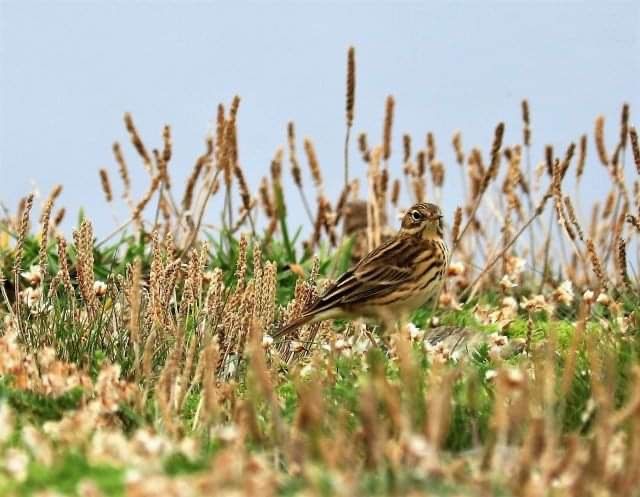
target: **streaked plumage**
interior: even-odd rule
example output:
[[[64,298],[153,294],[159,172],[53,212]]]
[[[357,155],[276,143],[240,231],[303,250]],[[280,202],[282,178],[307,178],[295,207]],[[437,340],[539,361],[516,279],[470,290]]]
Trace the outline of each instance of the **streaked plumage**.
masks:
[[[345,317],[367,317],[381,321],[387,329],[395,322],[404,322],[412,312],[437,293],[445,275],[449,259],[449,253],[443,237],[442,215],[438,205],[421,203],[413,206],[405,215],[399,233],[393,238],[376,248],[345,273],[319,297],[304,309],[301,317],[286,325],[274,334],[277,338],[308,322]]]

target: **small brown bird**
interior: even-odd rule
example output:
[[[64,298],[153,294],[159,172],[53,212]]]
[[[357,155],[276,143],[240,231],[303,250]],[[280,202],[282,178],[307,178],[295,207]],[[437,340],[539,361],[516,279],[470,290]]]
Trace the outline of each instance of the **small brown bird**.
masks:
[[[280,337],[305,324],[328,319],[361,317],[372,318],[382,323],[386,330],[391,330],[395,322],[405,323],[410,314],[438,292],[445,276],[449,260],[449,252],[443,237],[443,217],[439,207],[429,203],[418,203],[409,209],[405,214],[398,234],[372,251],[346,272],[321,295],[304,309],[301,316],[274,333],[274,337]]]

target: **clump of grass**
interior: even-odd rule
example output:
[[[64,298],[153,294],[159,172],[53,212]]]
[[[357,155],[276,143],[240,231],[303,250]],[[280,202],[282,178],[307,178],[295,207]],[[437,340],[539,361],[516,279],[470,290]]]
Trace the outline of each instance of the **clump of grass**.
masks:
[[[323,170],[310,137],[302,141],[317,199],[312,212],[298,160],[294,125],[288,125],[287,142],[293,179],[313,226],[308,232],[291,230],[286,213],[297,206],[282,185],[283,150],[280,146],[256,191],[240,160],[238,141],[239,96],[218,108],[215,133],[207,137],[178,203],[173,196],[171,127],[163,126],[157,148],[145,143],[128,113],[124,121],[133,149],[149,176],[145,193],[135,200],[123,148],[116,142],[112,148],[130,217],[109,236],[95,241],[91,220],[82,217],[69,244],[50,215],[61,189],[55,188],[45,202],[37,231],[29,223],[35,195],[26,196],[15,215],[7,213],[0,229],[15,242],[0,244],[2,291],[0,350],[0,489],[25,494],[51,487],[66,493],[140,495],[189,489],[195,496],[230,491],[243,495],[340,495],[510,494],[525,497],[550,491],[575,497],[603,491],[611,495],[633,495],[638,477],[640,437],[638,376],[639,330],[637,259],[638,241],[637,187],[632,192],[623,167],[628,141],[637,166],[640,154],[628,104],[622,107],[618,145],[611,155],[605,146],[604,117],[595,121],[596,154],[607,169],[610,193],[585,205],[571,187],[583,180],[588,156],[586,134],[559,158],[552,147],[541,144],[538,169],[531,171],[533,153],[529,103],[522,101],[522,142],[507,144],[504,123],[498,123],[487,151],[479,146],[464,150],[460,131],[451,139],[466,194],[454,213],[449,236],[454,251],[447,282],[436,304],[419,310],[412,325],[383,341],[374,327],[362,321],[307,324],[285,341],[273,342],[271,332],[298,315],[352,259],[371,250],[393,232],[395,215],[413,201],[435,201],[447,194],[451,179],[431,131],[421,147],[406,133],[398,150],[392,145],[395,99],[387,98],[380,143],[370,143],[363,131],[357,141],[368,177],[361,196],[357,181],[349,182],[348,148],[355,107],[355,53],[348,50],[344,189],[338,192],[325,191]],[[219,195],[223,205],[215,228],[204,215]],[[104,168],[100,174],[108,202],[118,199]],[[585,224],[581,208],[591,208],[592,222]],[[566,174],[577,153],[576,176]]]

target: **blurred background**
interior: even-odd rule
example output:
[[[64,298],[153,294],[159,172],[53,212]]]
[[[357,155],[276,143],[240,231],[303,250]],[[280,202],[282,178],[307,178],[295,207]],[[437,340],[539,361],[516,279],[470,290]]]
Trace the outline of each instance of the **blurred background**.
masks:
[[[451,171],[457,167],[451,145],[451,134],[461,129],[465,149],[478,145],[488,154],[496,122],[506,121],[505,143],[521,142],[521,98],[530,99],[534,161],[542,160],[545,143],[552,143],[561,157],[568,143],[589,132],[589,156],[581,194],[605,198],[610,182],[594,151],[593,130],[595,116],[604,114],[609,147],[617,142],[621,104],[631,103],[631,122],[637,125],[640,108],[640,2],[522,2],[512,3],[440,2],[416,3],[162,2],[43,2],[3,0],[0,4],[0,202],[13,211],[24,194],[37,189],[36,212],[54,184],[63,183],[64,190],[58,204],[67,206],[66,229],[75,223],[81,206],[94,222],[98,234],[106,233],[129,215],[123,202],[117,200],[112,208],[104,201],[97,169],[108,168],[116,196],[122,191],[111,149],[114,140],[124,143],[135,194],[141,194],[148,185],[147,175],[129,142],[123,123],[123,112],[130,111],[148,148],[160,147],[162,126],[171,123],[175,150],[170,169],[179,197],[197,156],[201,154],[219,102],[229,103],[236,93],[242,97],[238,120],[240,161],[254,190],[278,147],[286,145],[286,124],[292,119],[296,124],[299,158],[305,164],[301,138],[312,137],[325,177],[325,192],[334,201],[342,188],[346,55],[349,45],[356,47],[357,75],[355,120],[351,153],[352,174],[364,177],[365,167],[357,150],[356,135],[365,130],[371,144],[381,141],[385,98],[392,93],[396,102],[391,168],[400,176],[402,133],[412,133],[415,148],[423,145],[427,130],[435,133],[439,157]],[[462,189],[449,177],[443,202],[448,217],[462,201]],[[288,208],[292,226],[308,223],[303,210]],[[308,168],[304,167],[306,185],[312,189]],[[294,188],[289,175],[285,174],[287,188]],[[212,204],[212,221],[220,217]],[[627,156],[627,171],[633,172]]]

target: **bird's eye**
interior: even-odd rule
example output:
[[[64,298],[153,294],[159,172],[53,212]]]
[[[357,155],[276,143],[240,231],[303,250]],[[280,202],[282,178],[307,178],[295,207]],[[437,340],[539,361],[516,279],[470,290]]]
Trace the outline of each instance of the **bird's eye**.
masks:
[[[411,217],[413,221],[419,221],[422,217],[419,211],[415,210],[411,212]]]

